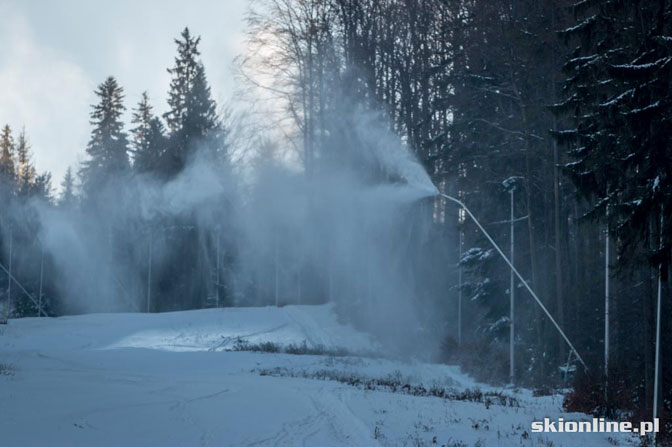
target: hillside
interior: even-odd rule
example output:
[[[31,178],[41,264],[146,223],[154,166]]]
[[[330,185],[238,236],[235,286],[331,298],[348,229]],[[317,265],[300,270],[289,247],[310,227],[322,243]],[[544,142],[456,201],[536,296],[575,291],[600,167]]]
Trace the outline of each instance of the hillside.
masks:
[[[154,314],[97,314],[47,319],[18,319],[0,329],[0,362],[4,367],[0,380],[0,431],[3,445],[12,446],[274,446],[410,446],[433,445],[460,446],[543,446],[612,445],[605,434],[531,434],[530,422],[547,417],[586,418],[577,414],[561,414],[561,396],[535,397],[528,390],[500,390],[478,384],[452,366],[411,363],[361,356],[377,348],[368,336],[338,322],[330,306],[289,306],[281,308],[240,308]],[[239,350],[260,348],[293,352],[255,352]],[[612,443],[627,444],[626,437],[612,436]],[[345,350],[362,355],[344,356]]]

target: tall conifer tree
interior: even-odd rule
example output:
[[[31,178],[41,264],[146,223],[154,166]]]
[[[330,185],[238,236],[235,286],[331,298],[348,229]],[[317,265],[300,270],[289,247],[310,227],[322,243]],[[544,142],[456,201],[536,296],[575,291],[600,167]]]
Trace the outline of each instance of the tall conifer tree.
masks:
[[[19,135],[16,145],[16,176],[19,195],[29,195],[32,187],[36,181],[37,175],[35,168],[32,163],[32,159],[31,148],[25,133],[25,128]]]
[[[127,137],[120,117],[125,109],[123,102],[124,97],[123,89],[111,75],[99,86],[95,93],[99,99],[99,103],[93,106],[91,114],[91,123],[94,128],[86,151],[90,158],[83,165],[81,173],[84,193],[87,198],[94,196],[111,180],[120,176],[129,170],[128,147]]]
[[[69,166],[67,169],[62,182],[61,183],[61,194],[59,200],[59,206],[66,208],[70,208],[74,206],[76,201],[75,192],[75,181],[74,176],[72,172],[72,168]]]
[[[172,75],[168,101],[170,109],[164,116],[170,131],[170,142],[166,155],[164,168],[169,175],[180,171],[185,165],[188,159],[196,149],[197,144],[202,141],[214,137],[219,129],[219,121],[216,111],[216,103],[212,99],[203,64],[199,58],[200,54],[198,47],[201,37],[193,37],[187,27],[181,34],[181,39],[176,39],[178,53],[173,68],[169,68],[168,72]]]
[[[0,188],[3,190],[2,193],[7,192],[13,189],[15,179],[14,160],[15,145],[10,126],[5,124],[0,135]]]

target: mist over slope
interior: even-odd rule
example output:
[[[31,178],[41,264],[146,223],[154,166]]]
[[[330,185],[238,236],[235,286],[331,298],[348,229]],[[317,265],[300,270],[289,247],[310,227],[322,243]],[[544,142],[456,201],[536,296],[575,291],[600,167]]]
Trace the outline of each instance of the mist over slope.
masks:
[[[176,310],[193,307],[317,303],[331,302],[342,317],[373,333],[393,351],[407,355],[431,355],[435,350],[443,331],[431,334],[433,342],[417,343],[423,327],[441,322],[432,311],[433,302],[418,299],[421,284],[437,280],[430,277],[435,259],[421,246],[429,240],[434,195],[437,191],[426,172],[397,137],[386,128],[386,120],[379,114],[353,106],[351,114],[340,125],[348,130],[342,142],[345,156],[322,160],[319,171],[310,176],[281,163],[266,160],[251,171],[226,162],[218,155],[218,141],[201,141],[182,171],[168,180],[150,174],[124,175],[110,179],[96,194],[96,201],[78,208],[53,207],[37,199],[14,207],[10,216],[36,215],[37,237],[49,262],[49,275],[60,298],[55,313]],[[9,243],[11,225],[3,227],[4,245]],[[192,260],[183,265],[181,258]]]

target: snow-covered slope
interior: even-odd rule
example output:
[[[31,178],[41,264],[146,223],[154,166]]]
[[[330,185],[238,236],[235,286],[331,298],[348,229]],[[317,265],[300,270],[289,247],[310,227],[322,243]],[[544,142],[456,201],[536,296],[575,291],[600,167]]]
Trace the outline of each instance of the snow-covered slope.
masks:
[[[166,351],[186,352],[231,350],[238,341],[246,341],[253,344],[269,342],[285,345],[306,343],[310,347],[322,346],[328,349],[342,348],[356,352],[373,349],[373,344],[368,336],[338,322],[331,305],[316,306],[296,306],[212,309],[154,314],[133,313],[125,314],[95,314],[44,319],[30,318],[13,320],[1,340],[3,350],[49,350],[142,348]]]
[[[351,446],[410,446],[433,445],[460,446],[561,446],[626,444],[628,438],[595,434],[531,434],[530,423],[546,416],[580,419],[586,416],[561,413],[559,396],[535,398],[527,391],[504,391],[478,385],[453,367],[368,358],[230,351],[240,341],[314,347],[364,352],[376,349],[368,336],[338,322],[330,306],[290,306],[282,308],[233,308],[159,314],[105,314],[47,319],[13,320],[0,331],[0,401],[0,445],[5,446]]]

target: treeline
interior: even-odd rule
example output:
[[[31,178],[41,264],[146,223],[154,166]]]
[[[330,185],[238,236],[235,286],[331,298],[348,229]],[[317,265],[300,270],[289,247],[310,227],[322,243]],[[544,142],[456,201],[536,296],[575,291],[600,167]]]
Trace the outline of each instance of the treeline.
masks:
[[[41,201],[48,202],[52,200],[51,174],[47,172],[38,174],[33,161],[32,149],[24,128],[15,138],[9,125],[5,125],[0,134],[0,229],[2,236],[7,234],[8,238],[0,237],[0,246],[2,253],[0,260],[2,270],[0,283],[3,306],[1,320],[6,320],[10,304],[18,315],[37,315],[38,307],[42,306],[41,299],[46,290],[40,279],[40,271],[44,268],[40,244],[35,237],[37,230],[37,222],[31,214],[14,212],[17,202]],[[29,297],[19,288],[17,283],[10,281],[9,272],[18,275],[17,271],[30,272],[30,277],[26,277],[25,286],[36,292]],[[14,285],[15,302],[11,303],[9,299],[12,289]],[[22,252],[27,256],[12,256],[10,261],[9,253]],[[27,261],[28,257],[36,262]],[[45,301],[44,308],[49,307]]]
[[[659,278],[662,286],[661,361],[659,416],[670,415],[672,365],[669,274],[672,220],[670,68],[672,64],[672,2],[489,0],[258,0],[249,16],[251,52],[240,61],[244,76],[270,81],[264,87],[296,131],[299,151],[308,175],[318,175],[323,160],[343,157],[350,147],[334,144],[355,105],[385,110],[394,131],[410,146],[443,191],[464,201],[503,247],[509,247],[511,199],[513,193],[515,253],[513,261],[575,345],[590,368],[588,378],[574,356],[567,370],[568,346],[516,280],[515,383],[561,383],[566,374],[577,376],[577,392],[566,402],[571,408],[602,413],[617,409],[649,419],[653,405],[657,293]],[[464,278],[459,290],[442,291],[450,302],[444,309],[448,335],[445,355],[469,364],[475,373],[490,371],[504,381],[508,375],[509,305],[509,271],[473,223],[451,203],[438,200],[431,205],[437,234],[457,227],[450,264],[436,267],[456,285],[460,269]],[[609,323],[608,367],[605,357],[605,317]]]
[[[172,78],[167,100],[170,109],[161,117],[156,115],[146,92],[133,110],[130,132],[121,118],[126,108],[123,88],[112,75],[97,87],[90,117],[92,129],[84,162],[75,170],[68,167],[57,198],[53,192],[50,173],[37,174],[31,159],[30,146],[24,130],[15,139],[9,126],[4,126],[0,143],[0,262],[16,279],[11,282],[7,271],[0,275],[0,294],[3,298],[5,316],[32,316],[38,314],[38,307],[52,315],[91,309],[106,310],[141,310],[154,311],[196,308],[212,305],[218,296],[225,302],[224,284],[211,281],[210,265],[215,265],[213,244],[204,244],[203,240],[215,237],[199,226],[193,214],[164,215],[146,210],[147,205],[138,201],[140,189],[172,182],[198,154],[216,169],[226,170],[227,133],[211,94],[198,48],[200,40],[186,28],[176,40],[177,56],[169,72]],[[161,262],[151,266],[153,248]],[[72,297],[73,292],[81,294],[79,302]],[[60,260],[54,258],[53,253],[64,253]],[[74,281],[67,272],[81,278]],[[144,297],[142,303],[137,302],[136,296]],[[173,199],[180,201],[176,190]]]

